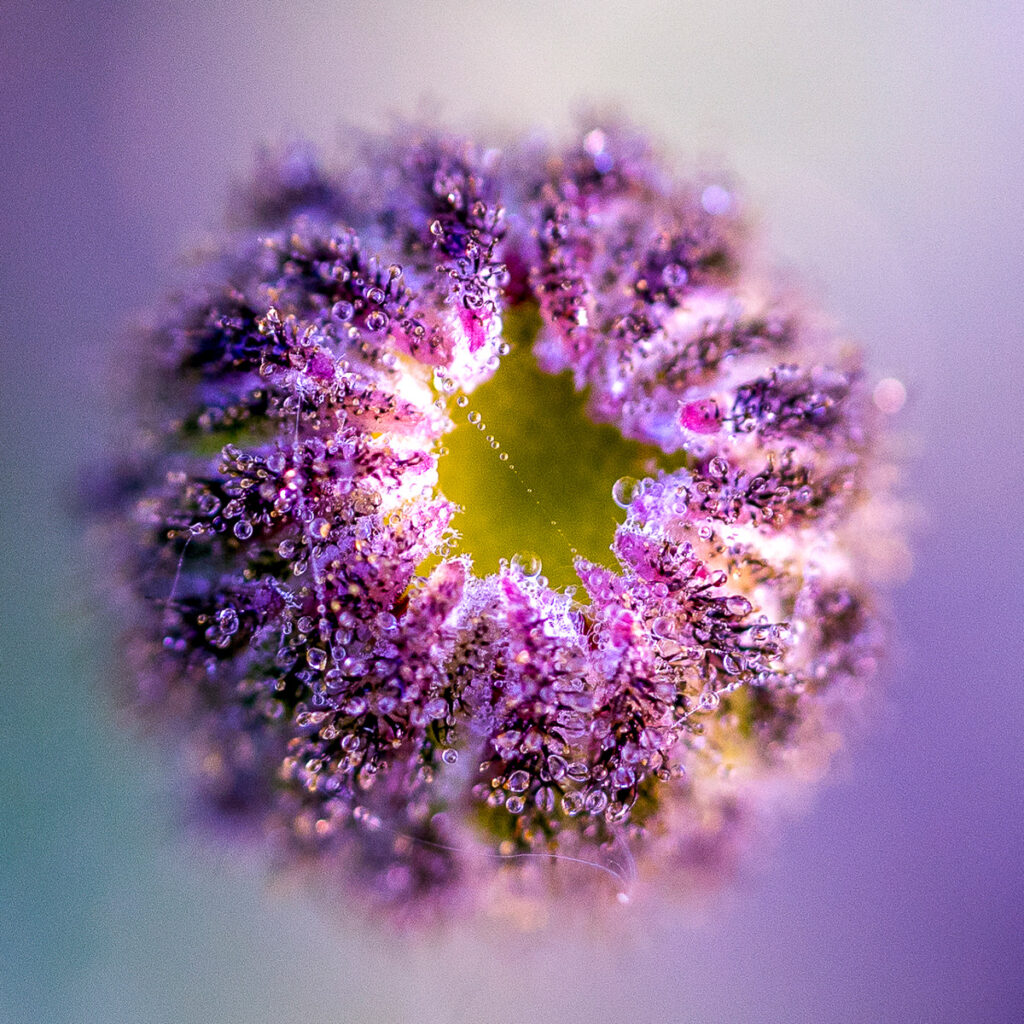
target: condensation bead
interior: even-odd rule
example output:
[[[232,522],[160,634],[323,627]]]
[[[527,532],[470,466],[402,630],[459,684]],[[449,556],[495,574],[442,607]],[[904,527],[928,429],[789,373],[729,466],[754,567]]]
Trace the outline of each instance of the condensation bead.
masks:
[[[677,263],[669,263],[663,268],[661,276],[664,284],[672,288],[678,288],[686,284],[689,276],[685,267]]]
[[[220,500],[217,496],[210,493],[203,493],[197,500],[197,506],[202,513],[206,515],[212,515],[217,512],[221,504]]]
[[[365,714],[369,708],[367,700],[364,696],[360,695],[348,700],[344,706],[345,712],[350,715],[357,716]]]
[[[563,794],[561,801],[562,810],[568,817],[575,817],[583,811],[584,807],[584,799],[582,795],[574,790]]]
[[[366,325],[369,330],[376,332],[382,332],[387,329],[389,322],[387,314],[379,310],[374,310],[367,315],[366,320]]]
[[[223,633],[230,635],[237,631],[239,624],[239,620],[237,612],[232,608],[224,608],[217,614],[217,622],[218,626]]]
[[[428,720],[442,720],[447,716],[449,708],[448,702],[438,697],[427,702],[424,708],[424,712]]]
[[[398,627],[398,621],[394,614],[387,612],[381,612],[376,617],[376,625],[382,632],[389,633],[394,632]]]
[[[536,806],[542,813],[549,814],[553,812],[555,808],[557,800],[557,794],[555,789],[549,786],[539,787],[534,796],[534,801]]]
[[[729,463],[723,458],[719,457],[715,457],[708,463],[708,473],[713,479],[723,480],[727,477],[729,469]]]
[[[698,702],[698,706],[700,710],[705,712],[715,710],[718,706],[720,702],[720,697],[714,690],[706,690],[701,693]]]
[[[615,504],[622,508],[628,508],[631,504],[636,493],[638,485],[638,481],[634,478],[629,476],[624,476],[616,480],[612,489],[612,496]]]
[[[541,561],[535,553],[529,551],[517,553],[513,556],[510,563],[513,568],[527,578],[534,578],[540,575],[542,567]]]
[[[677,634],[677,624],[676,620],[665,616],[657,617],[651,624],[652,633],[656,636],[666,638],[674,638]]]

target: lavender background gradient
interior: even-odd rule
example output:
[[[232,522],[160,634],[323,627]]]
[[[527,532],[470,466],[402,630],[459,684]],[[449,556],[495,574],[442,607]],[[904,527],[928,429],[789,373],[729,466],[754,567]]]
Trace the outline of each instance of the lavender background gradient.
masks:
[[[1011,1022],[1024,1018],[1022,557],[1024,334],[1024,8],[1015,0],[716,0],[712,2],[273,3],[8,3],[0,3],[0,264],[2,583],[0,668],[0,1021],[6,1022],[566,1022]],[[120,441],[102,387],[120,369],[102,358],[108,340],[166,289],[180,253],[218,223],[229,181],[247,169],[255,143],[300,132],[330,143],[342,122],[375,126],[387,111],[412,112],[425,95],[461,123],[564,126],[575,100],[614,100],[684,153],[722,154],[743,181],[777,253],[869,351],[875,368],[904,378],[912,396],[902,420],[918,452],[906,476],[926,515],[916,539],[916,574],[894,592],[894,654],[887,689],[873,698],[864,730],[806,813],[788,824],[733,894],[700,918],[662,909],[636,916],[621,934],[583,935],[558,926],[524,937],[485,923],[418,943],[396,940],[347,918],[331,898],[268,882],[257,861],[205,846],[176,826],[176,783],[158,752],[119,727],[101,679],[111,628],[93,613],[69,502],[77,469]]]

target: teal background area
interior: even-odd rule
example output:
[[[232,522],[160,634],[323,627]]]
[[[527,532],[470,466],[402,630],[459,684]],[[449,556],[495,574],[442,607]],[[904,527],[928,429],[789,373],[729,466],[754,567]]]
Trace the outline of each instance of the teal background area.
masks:
[[[1024,13],[1013,0],[652,2],[334,3],[0,3],[0,990],[1,1024],[192,1024],[631,1022],[1008,1023],[1024,1019],[1024,771],[1022,767],[1022,391],[1024,387],[1024,62]],[[778,257],[869,351],[873,368],[902,377],[912,395],[901,421],[913,453],[905,481],[920,506],[913,577],[893,591],[893,656],[885,687],[873,691],[860,733],[807,809],[786,823],[730,896],[698,915],[658,907],[624,915],[621,929],[593,932],[557,923],[525,937],[484,921],[418,940],[396,938],[352,917],[337,896],[272,879],[258,858],[182,830],[179,782],[166,752],[123,727],[104,679],[114,634],[87,582],[105,569],[91,563],[72,510],[77,475],[123,442],[117,424],[130,351],[111,345],[175,280],[180,255],[218,225],[230,182],[247,171],[256,144],[300,133],[330,145],[348,125],[378,126],[388,113],[438,108],[458,124],[564,127],[574,103],[613,100],[685,155],[719,157],[736,171]]]

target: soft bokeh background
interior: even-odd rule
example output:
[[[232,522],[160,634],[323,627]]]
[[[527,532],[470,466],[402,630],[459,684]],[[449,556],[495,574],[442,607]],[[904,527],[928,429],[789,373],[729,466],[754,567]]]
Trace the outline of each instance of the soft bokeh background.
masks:
[[[2,604],[0,615],[0,1022],[27,1022],[527,1022],[1013,1022],[1024,1017],[1022,557],[1024,325],[1024,15],[1017,0],[773,0],[433,3],[21,3],[0,1],[0,364]],[[736,892],[700,920],[652,910],[615,932],[589,936],[555,926],[525,939],[485,923],[413,944],[371,930],[316,895],[268,884],[259,864],[207,848],[176,827],[175,785],[158,753],[117,726],[99,674],[110,632],[90,611],[69,497],[78,468],[119,442],[102,395],[104,345],[172,281],[178,255],[218,222],[230,179],[245,172],[256,142],[302,133],[330,144],[344,122],[375,126],[387,112],[413,113],[425,98],[462,123],[565,126],[574,102],[615,101],[685,154],[723,155],[744,181],[777,254],[869,349],[875,369],[903,377],[912,395],[902,421],[919,451],[906,479],[925,512],[912,579],[894,592],[895,650],[887,689],[873,700],[866,729],[805,815],[790,823]]]

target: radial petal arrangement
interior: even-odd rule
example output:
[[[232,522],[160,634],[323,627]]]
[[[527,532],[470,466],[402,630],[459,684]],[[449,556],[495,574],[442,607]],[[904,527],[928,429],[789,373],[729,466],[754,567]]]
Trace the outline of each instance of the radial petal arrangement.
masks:
[[[208,820],[247,831],[288,861],[318,866],[350,893],[405,915],[587,891],[594,899],[719,880],[785,787],[819,773],[835,743],[834,732],[874,671],[881,645],[866,551],[885,537],[892,500],[878,453],[881,416],[855,349],[752,270],[751,243],[732,191],[713,180],[683,181],[642,134],[620,126],[590,130],[562,149],[531,142],[501,150],[420,128],[370,142],[339,170],[296,147],[265,157],[235,211],[235,226],[145,338],[142,427],[116,535],[124,567],[133,706],[178,738]],[[593,515],[615,515],[604,562],[577,553],[570,528],[555,524],[569,549],[575,585],[555,586],[536,558],[510,550],[494,572],[481,569],[438,475],[453,431],[473,429],[477,391],[502,387],[503,364],[519,352],[545,374],[569,374],[590,418],[651,455],[639,473],[606,480]],[[514,436],[479,448],[543,505],[516,457]],[[521,432],[543,430],[544,412],[521,395]],[[471,497],[486,518],[490,493]]]

